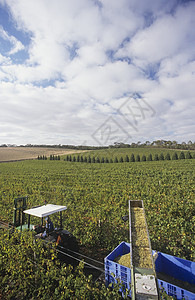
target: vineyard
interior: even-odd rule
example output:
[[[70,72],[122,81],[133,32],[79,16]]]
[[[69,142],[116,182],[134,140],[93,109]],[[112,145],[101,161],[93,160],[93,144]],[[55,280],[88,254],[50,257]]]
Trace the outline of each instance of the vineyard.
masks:
[[[45,199],[48,203],[65,205],[68,207],[63,222],[65,228],[74,234],[87,255],[97,259],[101,260],[122,241],[129,241],[128,224],[123,222],[121,217],[128,214],[128,199],[143,199],[151,242],[153,249],[193,261],[194,255],[194,232],[195,210],[194,200],[195,176],[195,159],[190,159],[149,161],[114,163],[86,164],[79,162],[72,163],[62,159],[53,161],[47,160],[33,160],[0,164],[0,220],[12,222],[13,210],[13,199],[20,196],[28,196],[28,207],[43,204]],[[90,155],[102,156],[106,157],[125,156],[127,150],[117,149],[117,154],[105,149],[105,153],[91,151]],[[130,149],[136,154],[136,150],[142,155],[144,150],[139,149]],[[60,220],[56,217],[52,220],[56,225]],[[155,153],[159,154],[163,151],[154,149]],[[2,253],[1,255],[0,266],[2,262]]]

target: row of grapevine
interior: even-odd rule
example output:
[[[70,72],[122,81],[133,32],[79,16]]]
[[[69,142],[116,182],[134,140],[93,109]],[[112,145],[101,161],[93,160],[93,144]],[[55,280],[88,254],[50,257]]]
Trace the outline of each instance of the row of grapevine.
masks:
[[[63,299],[121,299],[120,295],[117,293],[122,284],[117,284],[112,290],[108,288],[103,284],[94,283],[91,277],[85,277],[83,270],[83,264],[81,264],[73,271],[72,266],[61,265],[57,259],[57,253],[55,248],[46,247],[40,239],[35,242],[32,234],[28,232],[23,233],[22,235],[18,232],[14,232],[10,233],[2,230],[0,232],[0,299],[52,299],[56,300]]]

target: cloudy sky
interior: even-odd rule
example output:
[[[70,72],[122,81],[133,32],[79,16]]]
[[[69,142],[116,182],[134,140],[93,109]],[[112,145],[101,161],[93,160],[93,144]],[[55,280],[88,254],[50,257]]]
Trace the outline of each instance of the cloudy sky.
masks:
[[[0,143],[21,144],[47,144],[102,145],[117,142],[134,142],[160,139],[182,141],[195,140],[195,32],[195,2],[178,0],[49,0],[0,0]]]

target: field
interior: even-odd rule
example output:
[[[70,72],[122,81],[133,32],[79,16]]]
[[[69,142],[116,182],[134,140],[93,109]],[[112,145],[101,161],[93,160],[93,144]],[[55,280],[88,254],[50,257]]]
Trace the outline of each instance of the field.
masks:
[[[50,203],[66,205],[68,209],[63,214],[63,226],[75,235],[80,245],[80,252],[100,261],[122,241],[129,241],[129,224],[123,222],[122,217],[128,213],[128,200],[143,199],[152,248],[156,250],[191,260],[194,260],[195,241],[194,237],[195,209],[194,197],[195,185],[195,159],[189,159],[108,163],[88,163],[64,160],[62,156],[60,160],[24,160],[0,164],[0,220],[12,222],[13,214],[13,199],[20,196],[28,196],[28,203],[29,207],[42,204],[46,201]],[[113,290],[106,288],[104,284],[94,283],[90,277],[85,277],[82,270],[82,266],[75,270],[69,266],[60,265],[53,250],[45,247],[39,242],[34,243],[33,237],[28,231],[22,235],[16,232],[11,234],[1,229],[0,234],[0,299],[115,299],[121,299],[118,291],[120,286],[115,286]],[[145,149],[114,149],[87,153],[81,155],[114,158],[133,154],[138,155],[160,154],[162,150],[154,149],[157,153]],[[51,217],[56,227],[59,223],[59,216],[55,215]],[[37,224],[39,220],[31,218],[32,223]],[[163,299],[173,299],[173,298],[163,295]],[[128,290],[124,293],[128,296]]]
[[[52,154],[53,155],[64,155],[71,154],[79,152],[79,153],[83,151],[71,150],[58,148],[32,147],[0,147],[0,162],[4,162],[30,159],[34,159],[38,157],[38,155],[41,156],[43,155],[48,157]]]
[[[103,257],[116,247],[122,241],[128,241],[129,237],[128,230],[128,224],[123,222],[121,217],[128,213],[128,199],[142,199],[144,203],[151,242],[153,249],[184,258],[192,260],[194,252],[194,217],[195,207],[194,202],[195,162],[194,158],[174,161],[155,161],[102,164],[89,164],[65,161],[43,161],[33,160],[0,164],[0,219],[11,222],[13,213],[13,198],[27,194],[29,207],[44,203],[44,199],[49,203],[68,205],[68,209],[64,215],[64,226],[76,236],[82,246],[86,248],[87,253],[95,257]],[[54,223],[59,221],[56,216]],[[163,151],[154,149],[159,153]],[[134,152],[138,149],[130,149]],[[106,155],[109,156],[109,150]],[[117,154],[122,156],[121,152]]]

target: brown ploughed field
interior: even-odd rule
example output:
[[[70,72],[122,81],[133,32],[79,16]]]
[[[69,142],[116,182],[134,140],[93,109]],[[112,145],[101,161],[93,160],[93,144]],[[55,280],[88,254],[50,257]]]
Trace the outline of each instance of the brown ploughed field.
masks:
[[[65,155],[84,152],[85,151],[77,150],[73,150],[58,148],[35,147],[34,147],[0,147],[0,162],[5,162],[22,160],[31,159],[35,159],[39,156],[47,156],[48,159],[50,155]]]

